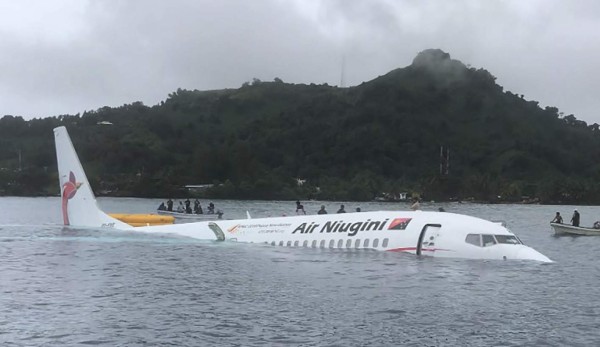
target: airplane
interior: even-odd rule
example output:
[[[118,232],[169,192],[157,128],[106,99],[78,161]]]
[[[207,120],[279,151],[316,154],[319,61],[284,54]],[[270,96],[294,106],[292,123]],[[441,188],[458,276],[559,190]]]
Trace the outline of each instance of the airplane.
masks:
[[[470,216],[445,212],[421,211],[384,211],[260,218],[251,219],[249,213],[246,219],[205,221],[177,224],[138,226],[132,226],[103,212],[99,207],[66,128],[62,126],[54,129],[61,195],[61,204],[64,224],[75,227],[132,230],[148,233],[171,234],[206,240],[268,244],[274,246],[354,250],[361,249],[410,253],[423,256],[476,259],[531,260],[542,262],[552,262],[549,258],[530,247],[523,244],[520,239],[501,224]]]

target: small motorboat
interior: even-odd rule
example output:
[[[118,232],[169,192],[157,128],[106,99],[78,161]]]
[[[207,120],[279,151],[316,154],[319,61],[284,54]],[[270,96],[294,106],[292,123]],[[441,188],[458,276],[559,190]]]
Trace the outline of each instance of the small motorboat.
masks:
[[[177,219],[183,219],[203,221],[208,221],[222,219],[223,213],[224,212],[218,211],[215,213],[202,213],[204,214],[187,213],[174,211],[162,210],[158,209],[157,212],[160,215],[174,216]]]
[[[600,236],[600,228],[574,226],[567,224],[554,223],[550,223],[550,224],[554,231],[556,235],[571,235],[588,236],[592,236],[596,235]]]

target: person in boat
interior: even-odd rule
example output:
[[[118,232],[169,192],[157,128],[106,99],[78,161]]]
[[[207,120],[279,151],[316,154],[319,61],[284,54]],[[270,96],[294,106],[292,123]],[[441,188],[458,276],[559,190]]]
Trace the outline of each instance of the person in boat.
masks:
[[[556,212],[556,214],[554,218],[551,222],[552,223],[556,223],[561,224],[563,223],[563,219],[561,215],[560,216],[560,212]]]
[[[346,207],[342,204],[337,212],[338,213],[346,213],[345,208]]]
[[[305,212],[303,205],[299,202],[301,201],[296,201],[296,214],[300,214],[301,213],[305,215],[306,215],[306,210]]]
[[[361,212],[361,208],[359,207],[357,207],[356,210],[356,212]]]
[[[177,205],[177,210],[176,212],[180,213],[184,213],[185,211],[185,209],[183,204],[180,200],[179,203],[178,207]]]
[[[195,199],[194,202],[194,208],[193,210],[195,214],[199,214],[198,210],[199,210],[200,203],[198,199]]]
[[[573,226],[574,226],[578,227],[580,222],[580,216],[579,212],[575,208],[571,221]]]
[[[213,203],[211,201],[208,206],[208,214],[214,214],[215,212],[215,207]]]
[[[327,210],[326,212],[325,207],[326,206],[322,205],[320,210],[316,213],[319,214],[327,214]]]
[[[173,211],[173,202],[170,198],[167,202],[167,211]]]
[[[166,210],[166,207],[164,202],[161,202],[158,208],[158,210],[162,211]]]
[[[190,200],[188,199],[186,199],[185,202],[185,213],[189,213],[188,214],[192,213],[191,204]]]

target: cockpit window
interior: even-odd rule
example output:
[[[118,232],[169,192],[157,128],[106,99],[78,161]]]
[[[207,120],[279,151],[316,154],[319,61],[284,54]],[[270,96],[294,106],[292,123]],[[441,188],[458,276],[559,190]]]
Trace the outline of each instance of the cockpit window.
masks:
[[[480,236],[479,234],[468,234],[466,237],[465,242],[476,246],[481,247]]]
[[[514,235],[501,235],[479,234],[468,234],[466,237],[465,242],[476,246],[482,247],[486,247],[491,246],[497,244],[513,244],[517,245],[523,243]]]
[[[513,235],[495,235],[495,237],[496,239],[499,244],[521,244],[520,240],[517,237]]]
[[[482,243],[484,247],[486,247],[491,246],[496,244],[496,241],[493,235],[489,235],[483,234],[482,237]]]

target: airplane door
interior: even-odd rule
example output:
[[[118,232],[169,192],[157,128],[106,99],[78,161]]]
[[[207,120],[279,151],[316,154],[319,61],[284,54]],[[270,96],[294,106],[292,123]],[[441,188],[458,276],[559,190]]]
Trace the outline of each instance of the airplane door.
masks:
[[[222,230],[216,223],[212,222],[210,222],[209,225],[209,227],[213,232],[218,241],[223,241],[225,240],[225,236]]]
[[[435,252],[435,247],[436,239],[438,235],[441,228],[441,224],[426,224],[423,228],[420,234],[417,246],[416,253],[418,255],[424,254],[427,255],[431,255]]]

